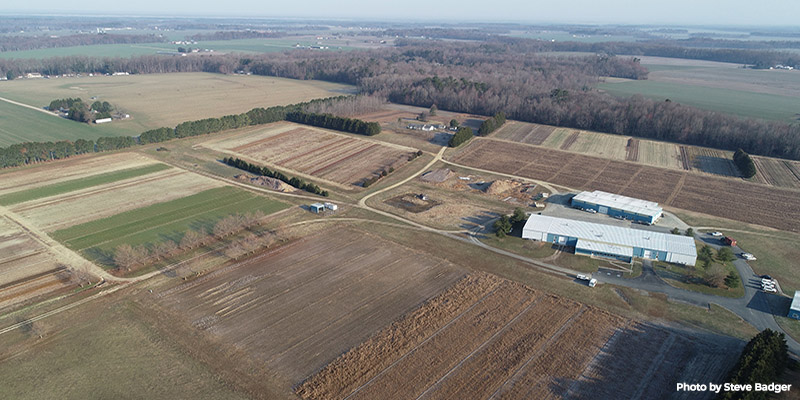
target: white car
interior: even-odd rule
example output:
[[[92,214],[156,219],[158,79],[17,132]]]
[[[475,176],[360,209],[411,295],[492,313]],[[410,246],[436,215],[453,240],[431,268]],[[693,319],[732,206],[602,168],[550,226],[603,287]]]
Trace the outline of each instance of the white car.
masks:
[[[716,237],[721,237],[724,235],[720,232],[716,231],[712,232],[707,233],[711,236]]]
[[[766,287],[763,289],[765,292],[772,293],[776,293],[777,291],[775,287]]]
[[[762,281],[761,281],[763,285],[773,285],[775,284],[773,280],[771,279],[762,279]]]
[[[741,253],[741,257],[746,260],[755,260],[757,259],[753,254],[749,253]]]

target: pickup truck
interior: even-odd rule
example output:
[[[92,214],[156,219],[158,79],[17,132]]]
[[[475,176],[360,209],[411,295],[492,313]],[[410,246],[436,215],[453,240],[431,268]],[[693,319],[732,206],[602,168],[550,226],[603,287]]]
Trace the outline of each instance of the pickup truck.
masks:
[[[597,280],[593,278],[589,275],[582,274],[578,274],[576,277],[578,280],[587,281],[589,287],[595,287],[597,282]]]

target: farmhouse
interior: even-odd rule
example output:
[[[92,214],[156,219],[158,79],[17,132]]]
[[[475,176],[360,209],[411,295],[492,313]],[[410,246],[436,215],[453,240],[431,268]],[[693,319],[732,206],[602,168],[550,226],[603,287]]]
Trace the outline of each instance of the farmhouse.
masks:
[[[644,230],[627,228],[534,214],[530,216],[525,225],[522,234],[522,238],[547,242],[575,248],[575,254],[600,257],[630,262],[636,257],[689,265],[695,265],[697,253],[694,239],[690,237]]]
[[[800,291],[796,291],[788,313],[788,317],[800,320]]]
[[[593,192],[584,191],[573,197],[572,202],[573,207],[594,210],[602,214],[648,224],[652,224],[656,222],[662,214],[663,210],[657,203],[596,190]]]

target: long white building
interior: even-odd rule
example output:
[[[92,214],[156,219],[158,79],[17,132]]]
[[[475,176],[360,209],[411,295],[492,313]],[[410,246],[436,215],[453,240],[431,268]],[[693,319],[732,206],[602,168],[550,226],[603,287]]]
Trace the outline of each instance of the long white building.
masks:
[[[592,209],[601,214],[606,214],[610,216],[618,217],[648,224],[653,224],[661,217],[663,210],[658,203],[596,190],[592,192],[585,191],[580,193],[573,197],[572,202],[572,206],[584,209]]]
[[[522,238],[575,247],[575,254],[594,256],[630,262],[636,257],[695,266],[697,254],[694,238],[685,236],[581,221],[533,214],[529,217],[523,229]]]

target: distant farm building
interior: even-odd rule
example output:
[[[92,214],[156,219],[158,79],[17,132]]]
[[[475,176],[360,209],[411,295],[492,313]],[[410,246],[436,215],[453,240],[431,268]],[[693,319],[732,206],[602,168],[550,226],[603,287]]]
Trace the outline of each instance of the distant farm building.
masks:
[[[338,210],[338,206],[336,204],[328,202],[324,203],[324,205],[325,208],[331,211],[335,211]]]
[[[789,310],[788,317],[800,320],[800,291],[796,291],[794,295],[794,297]]]
[[[112,121],[112,118],[101,118],[103,119],[99,119],[95,120],[95,123],[98,124],[107,123]]]
[[[647,224],[653,224],[661,217],[663,210],[657,203],[610,193],[601,191],[585,192],[578,193],[572,200],[573,207],[584,209],[594,210],[601,214],[606,214],[610,216]]]
[[[525,225],[522,234],[522,238],[541,241],[574,248],[575,254],[593,256],[628,262],[632,262],[634,258],[643,258],[693,266],[696,262],[697,253],[694,239],[690,237],[639,229],[635,229],[534,214],[530,216]]]
[[[325,211],[325,205],[321,203],[315,203],[310,205],[310,210],[315,213],[320,213]]]

